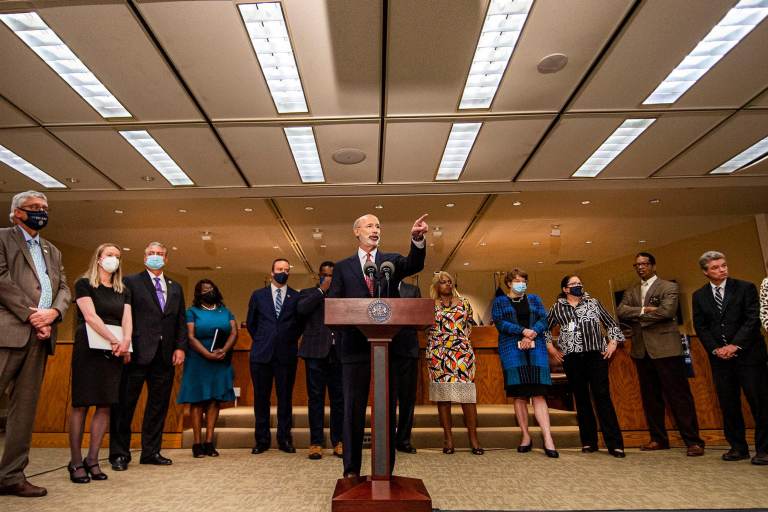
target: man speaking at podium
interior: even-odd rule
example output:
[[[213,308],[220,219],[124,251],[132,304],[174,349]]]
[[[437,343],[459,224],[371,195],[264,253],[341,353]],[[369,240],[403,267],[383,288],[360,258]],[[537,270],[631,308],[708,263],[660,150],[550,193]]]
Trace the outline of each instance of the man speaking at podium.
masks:
[[[358,241],[358,251],[354,255],[338,262],[334,268],[334,277],[328,292],[328,298],[399,297],[398,284],[405,277],[418,273],[423,269],[426,252],[425,235],[429,229],[424,214],[412,226],[410,251],[407,257],[396,253],[383,253],[378,250],[381,237],[380,219],[369,213],[355,220],[353,227],[353,232]],[[343,455],[344,465],[344,477],[360,476],[362,449],[371,373],[370,358],[370,345],[367,339],[356,327],[341,329],[341,354],[344,403]],[[388,282],[378,275],[368,276],[363,272],[367,264],[373,263],[378,270],[385,261],[394,264],[394,271]],[[390,474],[394,467],[395,456],[394,441],[394,421],[390,421]]]

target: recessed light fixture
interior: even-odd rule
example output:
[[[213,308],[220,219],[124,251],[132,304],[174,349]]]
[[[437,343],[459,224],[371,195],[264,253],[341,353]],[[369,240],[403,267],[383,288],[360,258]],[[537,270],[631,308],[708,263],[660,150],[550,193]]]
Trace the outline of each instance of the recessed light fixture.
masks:
[[[539,241],[533,241],[532,244],[533,246],[537,246],[541,245],[541,242]]]
[[[437,181],[458,180],[463,170],[481,127],[483,123],[453,123],[439,166],[436,178]]]
[[[712,29],[644,101],[643,105],[660,104],[672,104],[678,99],[745,37],[768,15],[768,2],[760,0],[741,0],[732,8],[725,15]]]
[[[383,205],[379,204],[378,204],[373,207],[376,209],[383,209],[384,207]]]
[[[214,268],[216,268],[218,270],[223,268],[222,266],[218,265]]]
[[[320,228],[314,228],[312,235],[313,239],[317,240],[321,240],[323,236],[323,234]]]
[[[123,214],[124,212],[124,210],[120,209],[116,209],[112,211],[116,214]]]
[[[483,241],[479,243],[479,245],[484,247],[487,246],[487,242]]]
[[[572,177],[595,177],[599,174],[657,119],[653,118],[647,118],[645,119],[626,119],[602,144],[580,167],[577,171],[573,173]]]
[[[173,246],[170,248],[174,251],[177,251],[178,249],[178,247],[177,246]]]
[[[242,210],[245,212],[249,212],[247,213],[253,212],[253,208],[247,207]]]
[[[523,28],[532,4],[534,0],[491,0],[479,38],[460,103],[459,109],[482,109],[489,108],[494,98]]]
[[[208,241],[212,240],[212,233],[208,231],[204,231],[201,235],[201,239],[204,241]]]
[[[590,244],[594,243],[590,240],[588,240],[584,242],[586,243],[584,244]]]
[[[327,248],[327,245],[326,244],[322,244],[321,243],[320,248]]]
[[[537,264],[542,264],[545,262],[543,261],[537,261]]]
[[[146,130],[136,130],[134,131],[119,131],[120,135],[130,144],[173,186],[183,186],[194,185],[194,183],[188,176],[155,140]]]
[[[156,179],[152,176],[146,175],[148,176],[142,176],[141,179],[147,182],[150,182],[155,180]]]
[[[0,144],[0,161],[37,183],[47,188],[66,188],[66,186],[51,176],[6,148]]]
[[[523,203],[520,201],[515,201],[511,204],[514,206],[521,206]]]
[[[649,200],[649,204],[653,205],[655,206],[660,204],[661,202],[661,200],[656,198]]]
[[[75,54],[42,19],[37,13],[32,12],[20,13],[0,14],[0,20],[7,25],[10,29],[79,95],[104,118],[128,118],[132,116]]]
[[[294,53],[280,2],[264,2],[237,5],[246,27],[264,77],[278,113],[307,113],[308,109]]]
[[[760,141],[746,149],[740,153],[710,172],[710,174],[730,174],[736,171],[752,165],[761,161],[764,157],[768,156],[768,136]]]
[[[321,183],[325,181],[324,175],[312,127],[306,126],[302,127],[287,127],[283,129],[289,144],[298,172],[303,183]]]
[[[643,239],[644,240],[640,240],[637,242],[643,244],[647,242],[647,241]]]
[[[125,251],[128,252],[132,250],[128,247],[124,247],[123,246],[122,251]]]
[[[187,213],[187,210],[185,209],[178,209],[178,212],[181,213]]]
[[[448,208],[453,208],[455,205],[455,203],[448,203],[444,205]]]
[[[567,55],[560,53],[556,53],[545,56],[541,59],[537,65],[537,70],[543,74],[549,74],[556,73],[563,69],[567,65],[568,61]]]
[[[73,184],[78,183],[80,180],[78,178],[72,177],[68,177],[70,178],[65,178],[65,182],[66,181]]]
[[[436,245],[433,243],[431,243],[430,242],[429,247],[433,247]]]
[[[433,231],[433,233],[432,233],[435,238],[440,238],[443,234],[443,232],[439,226],[436,226]]]
[[[470,262],[464,262],[463,265],[465,266],[469,266],[470,264]]]
[[[271,247],[276,250],[279,249],[279,246],[275,245],[275,246]]]
[[[314,209],[314,207],[310,206],[306,206],[304,209],[307,211],[313,211]]]
[[[591,201],[589,200],[588,200],[581,201],[581,204],[584,205],[590,205],[591,203]]]

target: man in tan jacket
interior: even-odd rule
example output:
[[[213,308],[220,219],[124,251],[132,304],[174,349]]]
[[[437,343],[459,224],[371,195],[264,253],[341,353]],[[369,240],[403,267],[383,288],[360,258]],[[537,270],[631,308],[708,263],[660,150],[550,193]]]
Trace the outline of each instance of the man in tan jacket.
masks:
[[[656,274],[656,259],[651,253],[641,252],[636,257],[634,267],[641,281],[626,291],[617,311],[618,318],[632,327],[631,356],[635,361],[640,383],[642,402],[651,438],[650,442],[642,446],[640,450],[647,451],[669,449],[669,439],[665,424],[665,401],[668,403],[681,436],[686,444],[688,457],[704,455],[704,442],[699,436],[698,422],[694,403],[687,378],[687,374],[682,354],[682,343],[675,319],[678,303],[678,287],[676,283],[660,279]]]
[[[32,484],[25,479],[24,470],[27,464],[36,408],[44,373],[47,356],[55,350],[56,324],[63,318],[71,299],[64,272],[60,250],[38,235],[48,221],[48,204],[45,194],[29,190],[13,197],[10,212],[11,228],[0,228],[0,394],[10,386],[10,405],[6,428],[5,448],[0,463],[0,495],[14,495],[24,497],[37,497],[46,495],[46,489]]]

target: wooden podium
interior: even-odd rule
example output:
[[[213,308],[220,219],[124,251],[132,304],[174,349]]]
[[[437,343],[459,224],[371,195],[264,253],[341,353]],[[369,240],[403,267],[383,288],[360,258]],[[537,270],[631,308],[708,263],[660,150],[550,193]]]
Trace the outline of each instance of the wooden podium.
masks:
[[[363,299],[325,299],[325,323],[329,326],[357,327],[368,339],[371,345],[371,376],[374,387],[371,412],[372,475],[338,479],[332,499],[332,512],[365,511],[432,512],[431,497],[420,479],[389,475],[390,455],[389,422],[395,419],[389,417],[389,344],[394,336],[404,327],[422,328],[434,324],[434,303],[433,299],[367,298]]]

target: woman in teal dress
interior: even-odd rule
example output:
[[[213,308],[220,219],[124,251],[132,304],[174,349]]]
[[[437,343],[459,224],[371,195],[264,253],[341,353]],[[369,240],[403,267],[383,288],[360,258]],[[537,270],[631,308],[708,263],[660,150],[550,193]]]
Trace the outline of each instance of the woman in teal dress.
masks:
[[[233,385],[234,376],[231,361],[231,353],[237,337],[237,326],[233,315],[222,302],[222,296],[217,286],[210,280],[202,279],[195,286],[193,305],[186,312],[189,340],[189,345],[187,350],[181,388],[176,402],[190,404],[190,410],[194,441],[192,448],[194,458],[219,455],[214,446],[214,430],[221,403],[235,400]],[[206,430],[205,442],[201,443],[203,415],[205,410]]]

